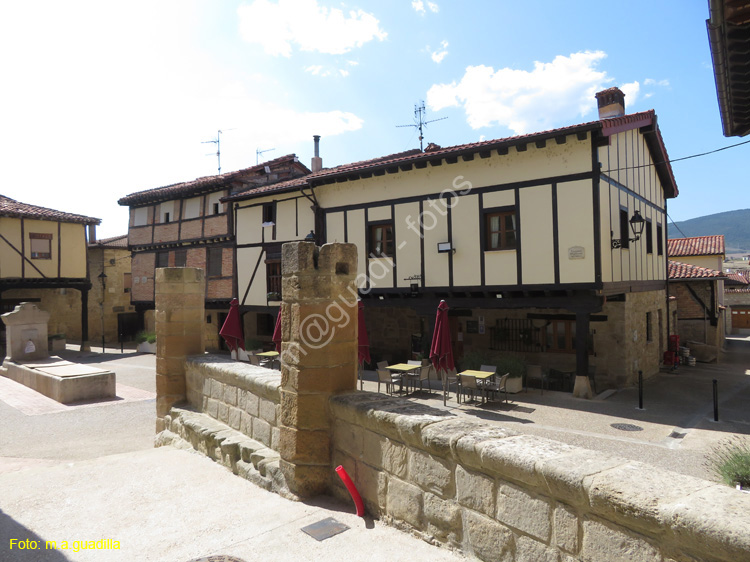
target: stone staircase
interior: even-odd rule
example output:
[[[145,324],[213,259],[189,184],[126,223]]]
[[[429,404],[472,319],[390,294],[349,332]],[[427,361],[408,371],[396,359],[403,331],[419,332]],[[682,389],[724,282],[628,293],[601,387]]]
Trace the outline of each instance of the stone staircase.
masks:
[[[274,450],[219,421],[205,414],[183,407],[172,407],[165,419],[166,429],[155,436],[155,447],[171,446],[181,449],[193,449],[229,469],[234,473],[267,490],[284,495],[286,488],[279,467],[279,453]]]

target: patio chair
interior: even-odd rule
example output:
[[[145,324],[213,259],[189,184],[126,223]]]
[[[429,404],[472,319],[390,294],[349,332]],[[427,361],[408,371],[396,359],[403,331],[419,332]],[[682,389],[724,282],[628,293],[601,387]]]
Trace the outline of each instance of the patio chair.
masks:
[[[380,384],[383,383],[385,384],[386,390],[389,394],[393,395],[393,385],[401,382],[401,375],[393,374],[386,369],[377,369],[378,381],[378,394],[380,391]]]
[[[418,366],[422,365],[422,362],[419,360],[408,360],[407,363],[409,365],[413,365]]]
[[[424,390],[423,389],[423,385],[424,381],[428,381],[428,389],[431,393],[429,378],[430,371],[432,367],[429,365],[422,365],[419,376],[420,391]]]
[[[478,386],[476,377],[472,376],[464,375],[459,375],[460,385],[461,387],[459,396],[464,393],[465,390],[468,394],[470,392],[472,397],[472,401],[474,400],[475,392],[482,395],[482,403],[484,403],[484,395],[482,387]]]
[[[388,362],[386,361],[380,361],[375,365],[377,365],[377,369],[384,369],[388,366]]]
[[[459,378],[455,369],[445,371],[439,371],[438,374],[441,377],[445,377],[440,379],[442,382],[444,379],[444,388],[449,396],[451,384],[456,386],[457,401],[460,402],[460,382]]]
[[[532,381],[538,380],[540,385],[541,393],[543,396],[544,387],[546,382],[548,390],[549,388],[549,380],[547,375],[543,371],[541,365],[527,365],[526,370],[526,391],[528,391],[529,382]]]
[[[506,373],[501,377],[497,383],[489,383],[485,385],[485,392],[497,392],[501,391],[504,392],[505,402],[508,403],[507,390],[507,381],[509,377],[509,373]]]
[[[488,365],[481,365],[480,369],[478,370],[485,372],[490,372],[494,374],[498,371],[496,366]]]
[[[250,354],[252,355],[249,355],[248,359],[251,365],[261,366],[260,365],[260,358],[254,354]]]

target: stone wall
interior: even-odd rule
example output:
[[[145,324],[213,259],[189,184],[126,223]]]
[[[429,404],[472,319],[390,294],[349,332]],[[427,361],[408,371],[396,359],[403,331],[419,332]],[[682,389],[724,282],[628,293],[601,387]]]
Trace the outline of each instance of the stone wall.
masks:
[[[452,547],[485,561],[583,561],[733,562],[750,559],[750,496],[721,485],[664,471],[644,464],[540,438],[458,419],[447,412],[372,393],[359,392],[335,396],[331,400],[334,431],[332,467],[343,465],[355,483],[370,513],[396,526],[416,533],[427,541]],[[343,500],[349,496],[342,484],[332,476],[332,490]]]
[[[207,355],[188,358],[186,365],[187,401],[195,411],[204,413],[272,449],[278,451],[279,434],[280,398],[279,389],[281,381],[280,372],[244,363],[239,363],[223,356]]]

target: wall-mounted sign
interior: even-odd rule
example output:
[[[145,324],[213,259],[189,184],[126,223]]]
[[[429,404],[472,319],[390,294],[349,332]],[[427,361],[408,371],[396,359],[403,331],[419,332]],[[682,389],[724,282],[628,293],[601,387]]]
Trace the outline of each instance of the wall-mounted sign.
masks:
[[[407,281],[414,281],[421,280],[421,275],[412,275],[407,277],[406,277],[402,280]]]
[[[581,246],[573,246],[568,249],[568,258],[572,260],[573,259],[585,259],[585,248]]]

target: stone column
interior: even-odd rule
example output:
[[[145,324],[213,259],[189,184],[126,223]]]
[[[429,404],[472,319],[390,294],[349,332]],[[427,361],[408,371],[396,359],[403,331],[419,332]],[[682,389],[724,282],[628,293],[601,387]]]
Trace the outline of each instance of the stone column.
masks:
[[[333,393],[356,390],[357,374],[357,289],[355,283],[357,264],[357,250],[354,244],[327,244],[319,248],[313,242],[295,242],[282,245],[282,340],[281,363],[280,467],[292,496],[303,498],[326,493],[331,476],[331,427],[327,402]]]
[[[157,417],[156,428],[157,433],[164,429],[163,417],[168,413],[172,405],[186,399],[185,358],[190,355],[195,355],[204,353],[203,335],[205,282],[203,269],[194,268],[157,268],[155,275],[155,307],[157,352],[156,359],[156,413]]]

